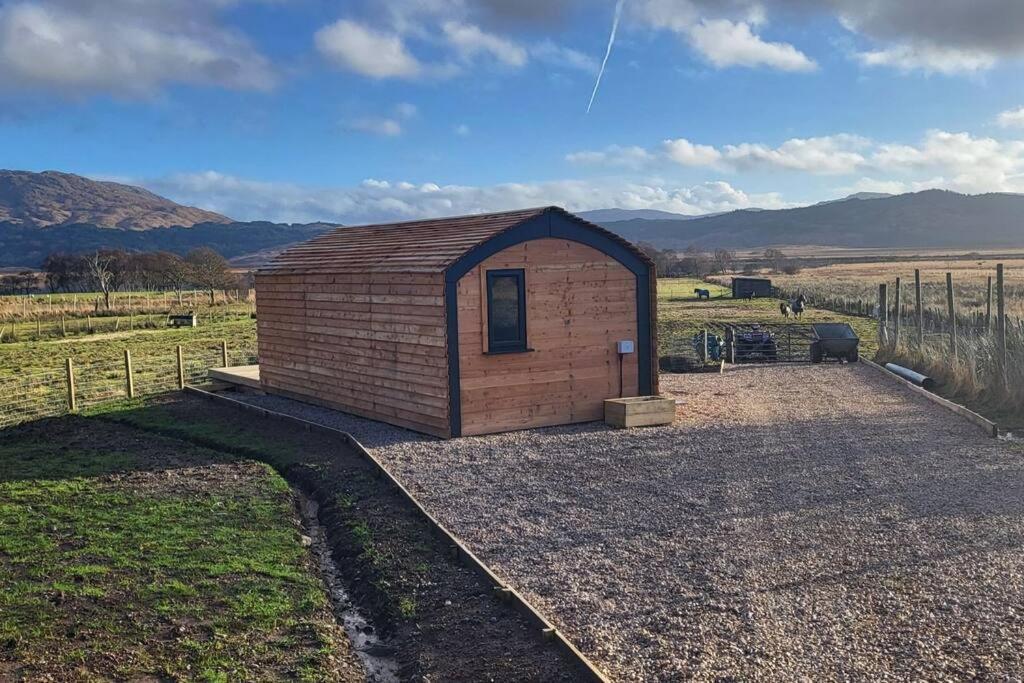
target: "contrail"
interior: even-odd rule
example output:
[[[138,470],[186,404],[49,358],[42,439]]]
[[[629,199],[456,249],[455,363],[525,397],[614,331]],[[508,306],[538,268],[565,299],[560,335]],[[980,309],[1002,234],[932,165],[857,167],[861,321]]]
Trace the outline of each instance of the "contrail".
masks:
[[[615,41],[617,30],[625,0],[617,0],[612,27],[605,55],[601,65],[593,91],[587,109],[587,113],[589,114],[595,99],[613,46]]]

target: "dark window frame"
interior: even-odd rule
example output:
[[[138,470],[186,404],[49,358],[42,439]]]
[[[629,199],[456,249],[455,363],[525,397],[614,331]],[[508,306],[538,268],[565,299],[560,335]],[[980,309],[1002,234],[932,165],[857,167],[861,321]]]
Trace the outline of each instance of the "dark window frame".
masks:
[[[519,353],[529,351],[527,341],[525,274],[525,269],[520,268],[516,269],[495,269],[486,271],[486,290],[488,354]],[[494,337],[492,309],[493,280],[500,277],[515,277],[518,296],[518,325],[519,339],[512,341],[495,341]]]

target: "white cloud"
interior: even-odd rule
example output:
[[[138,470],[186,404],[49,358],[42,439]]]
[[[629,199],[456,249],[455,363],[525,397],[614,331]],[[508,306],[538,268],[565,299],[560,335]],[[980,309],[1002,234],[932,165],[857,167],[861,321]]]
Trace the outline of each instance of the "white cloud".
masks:
[[[669,139],[662,142],[660,148],[653,151],[635,146],[610,146],[601,151],[579,151],[566,156],[566,160],[580,164],[636,167],[660,160],[666,160],[684,166],[726,169],[738,172],[765,169],[780,169],[825,175],[851,173],[868,162],[862,152],[873,144],[868,139],[848,134],[830,136],[791,139],[774,148],[760,143],[743,143],[725,146],[720,149],[710,145],[694,143],[685,138]]]
[[[536,60],[560,67],[574,69],[589,73],[596,73],[599,66],[597,61],[589,55],[574,49],[558,45],[549,40],[545,40],[530,49],[530,56]]]
[[[126,0],[113,0],[103,3],[38,0],[30,2],[13,2],[0,6],[0,89],[14,87],[49,91],[72,96],[99,92],[146,97],[168,84],[178,83],[265,91],[275,85],[276,76],[268,60],[255,49],[244,36],[221,25],[216,16],[225,3],[218,0],[170,0],[162,4],[139,3]]]
[[[470,127],[466,124],[462,123],[455,126],[453,130],[455,134],[461,137],[468,137],[471,133]]]
[[[573,211],[612,207],[657,209],[687,214],[697,214],[752,207],[781,208],[788,206],[776,193],[748,194],[720,180],[681,188],[652,183],[623,183],[612,181],[559,180],[537,183],[509,183],[487,186],[446,185],[368,180],[356,186],[333,188],[312,188],[294,184],[253,181],[209,171],[201,173],[178,175],[143,183],[153,190],[183,202],[222,212],[241,220],[270,220],[286,222],[310,222],[319,220],[352,224],[516,209],[528,206],[559,205]]]
[[[345,124],[346,128],[353,131],[366,133],[388,137],[396,137],[402,134],[403,130],[401,123],[395,119],[380,117],[364,117],[349,121]]]
[[[407,50],[402,38],[397,34],[380,32],[356,22],[342,19],[315,32],[314,41],[319,52],[337,66],[377,79],[392,78],[412,78],[420,75],[423,70],[421,63]]]
[[[738,66],[751,67],[764,66],[786,71],[814,71],[817,67],[816,63],[790,44],[777,42],[767,42],[752,32],[750,24],[743,22],[733,22],[726,19],[705,19],[687,28],[692,46],[715,66],[719,68]]]
[[[566,161],[579,165],[617,166],[629,168],[639,168],[654,160],[655,156],[640,146],[625,146],[611,145],[601,151],[584,151],[567,154]]]
[[[418,114],[418,107],[411,103],[404,102],[398,104],[395,109],[397,114],[400,118],[408,120],[408,119],[415,118]]]
[[[672,140],[665,140],[662,144],[663,149],[668,158],[677,163],[687,166],[712,166],[718,163],[722,156],[720,152],[712,146],[692,143],[684,137]]]
[[[920,70],[930,73],[952,74],[977,72],[989,69],[997,62],[995,56],[979,51],[923,45],[908,45],[904,44],[870,51],[858,52],[855,56],[863,65],[873,67],[882,66],[896,68],[905,72]]]
[[[975,137],[965,132],[955,133],[933,129],[927,133],[919,145],[881,145],[872,158],[872,164],[880,169],[919,177],[918,184],[926,181],[937,187],[971,193],[1000,191],[1005,192],[1024,192],[1024,140],[999,140],[989,137]]]
[[[999,114],[997,118],[997,122],[1001,127],[1008,128],[1024,128],[1024,107],[1017,107],[1019,108],[1004,111]]]
[[[817,66],[813,60],[791,44],[766,41],[752,30],[766,22],[766,14],[761,4],[739,0],[727,3],[692,0],[641,0],[633,6],[633,13],[644,23],[654,28],[672,31],[681,37],[697,52],[715,67],[767,67],[785,71],[806,72],[815,70]]]
[[[483,31],[478,26],[452,21],[447,21],[441,26],[447,40],[456,50],[464,60],[470,60],[481,54],[487,54],[505,65],[513,67],[522,67],[528,62],[528,54],[526,49],[511,41]]]
[[[865,158],[860,151],[870,145],[870,141],[858,136],[847,134],[806,138],[793,138],[774,148],[761,144],[746,143],[726,146],[723,151],[723,159],[739,170],[744,170],[764,167],[803,171],[816,174],[841,174],[853,172],[865,163]]]

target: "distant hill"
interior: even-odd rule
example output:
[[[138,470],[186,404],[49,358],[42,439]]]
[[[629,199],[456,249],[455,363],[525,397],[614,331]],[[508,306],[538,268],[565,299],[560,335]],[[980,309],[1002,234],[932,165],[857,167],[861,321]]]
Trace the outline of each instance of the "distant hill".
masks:
[[[579,212],[578,215],[586,220],[597,223],[622,221],[638,219],[645,220],[667,220],[671,219],[680,220],[688,220],[702,216],[699,215],[693,216],[664,211],[649,209],[631,209],[609,208]]]
[[[36,228],[82,224],[92,225],[101,228],[116,228],[140,230],[178,226],[190,227],[199,223],[232,223],[231,219],[213,212],[181,205],[152,193],[142,188],[118,183],[96,181],[77,175],[52,171],[37,173],[22,171],[0,170],[0,222]]]
[[[261,265],[272,255],[287,246],[313,238],[338,226],[319,223],[290,225],[261,222],[239,223],[202,223],[189,227],[176,227],[146,230],[130,230],[78,224],[52,227],[43,229],[0,222],[0,267],[38,268],[49,253],[57,252],[84,252],[100,249],[122,249],[132,251],[166,250],[183,255],[193,248],[204,246],[211,247],[229,259],[247,258],[239,264],[252,267]]]
[[[632,220],[600,223],[605,227],[635,242],[648,242],[662,248],[684,248],[692,244],[704,247],[748,248],[776,245],[814,244],[823,246],[903,248],[983,248],[1024,246],[1024,195],[996,193],[971,196],[937,189],[892,196],[861,197],[785,210],[741,210],[719,215],[685,220]]]
[[[827,200],[819,202],[814,205],[823,205],[852,200],[864,200],[886,198],[894,196],[894,195],[888,193],[866,192],[859,192],[837,199]]]
[[[211,247],[230,259],[240,259],[247,265],[259,265],[276,252],[292,244],[309,239],[338,226],[323,223],[287,225],[264,222],[239,223],[217,213],[179,204],[138,187],[111,182],[102,182],[71,174],[50,171],[39,173],[0,170],[0,267],[30,268],[39,266],[48,254],[55,252],[82,252],[100,249],[123,249],[133,251],[166,250],[181,254],[200,246]]]

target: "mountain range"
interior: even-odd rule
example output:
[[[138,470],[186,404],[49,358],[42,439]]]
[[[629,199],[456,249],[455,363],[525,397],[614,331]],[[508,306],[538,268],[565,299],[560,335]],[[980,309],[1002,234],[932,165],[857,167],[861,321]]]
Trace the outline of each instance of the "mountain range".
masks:
[[[905,194],[861,193],[804,207],[779,210],[745,209],[725,213],[691,216],[651,210],[605,209],[581,212],[582,216],[635,242],[646,242],[660,248],[682,249],[689,246],[739,248],[794,245],[891,248],[977,248],[1024,247],[1024,195],[1000,194],[965,195],[947,191],[928,190]],[[339,226],[330,223],[284,224],[265,222],[238,222],[217,213],[176,203],[138,187],[56,172],[0,171],[0,267],[36,267],[53,251],[80,252],[104,248],[139,250],[167,250],[182,254],[197,246],[210,246],[240,265],[257,266],[285,247]]]
[[[231,219],[213,212],[178,204],[139,187],[118,183],[92,180],[81,176],[53,171],[34,173],[22,171],[0,170],[0,221],[29,227],[43,227],[87,224],[102,227],[129,229],[146,229],[179,226],[190,227],[198,223],[231,223]]]
[[[1024,195],[998,193],[967,195],[941,190],[926,190],[902,195],[863,194],[804,207],[779,210],[740,210],[717,215],[664,220],[637,220],[601,222],[603,226],[634,242],[646,242],[661,248],[683,248],[692,245],[708,248],[747,248],[790,245],[893,248],[995,248],[1024,246]]]
[[[142,251],[164,250],[182,254],[200,246],[209,246],[230,259],[243,259],[256,254],[244,264],[259,264],[289,245],[309,239],[338,226],[326,223],[282,224],[266,222],[238,222],[215,212],[182,205],[138,187],[112,182],[92,180],[81,176],[53,171],[34,173],[22,171],[0,171],[0,267],[38,267],[49,254],[55,252],[84,252],[103,248]]]

